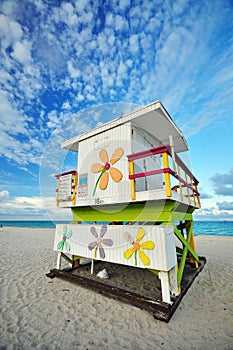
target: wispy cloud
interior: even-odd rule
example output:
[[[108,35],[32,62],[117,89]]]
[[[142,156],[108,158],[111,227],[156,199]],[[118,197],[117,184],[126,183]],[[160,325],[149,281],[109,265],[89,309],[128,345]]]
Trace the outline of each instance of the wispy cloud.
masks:
[[[40,197],[23,197],[21,196],[9,198],[9,194],[8,191],[0,191],[0,220],[20,220],[39,219],[50,220],[55,223],[56,222],[62,220],[68,221],[71,220],[71,214],[69,209],[56,208],[55,203],[55,197],[44,197],[43,199]]]

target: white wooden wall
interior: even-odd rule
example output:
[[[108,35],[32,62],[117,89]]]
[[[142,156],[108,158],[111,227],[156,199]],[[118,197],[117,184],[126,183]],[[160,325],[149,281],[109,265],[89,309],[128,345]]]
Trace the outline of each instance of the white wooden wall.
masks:
[[[149,225],[140,226],[136,225],[108,225],[104,227],[104,225],[76,224],[68,224],[70,225],[58,224],[56,228],[54,243],[54,250],[83,257],[116,263],[143,268],[148,268],[155,269],[159,271],[169,271],[176,266],[177,261],[174,234],[173,226],[167,226],[161,227]],[[133,253],[129,258],[125,258],[125,252],[129,249],[133,247],[133,243],[137,240],[137,236],[139,232],[145,234],[139,241],[139,249],[150,259],[146,261],[140,257],[140,252]],[[104,258],[100,253],[99,249],[100,245],[104,251]],[[96,251],[91,247],[96,246]],[[136,255],[136,263],[135,260],[135,253]],[[65,242],[63,245],[61,242]]]
[[[128,177],[129,175],[129,171],[127,155],[132,153],[131,132],[131,125],[128,123],[113,128],[89,138],[80,142],[79,146],[78,161],[78,175],[79,177],[77,199],[77,205],[109,204],[124,201],[122,202],[130,201],[130,185]],[[92,173],[91,168],[92,164],[97,163],[104,165],[99,156],[100,150],[105,149],[107,152],[110,160],[113,153],[118,147],[124,148],[124,153],[120,160],[116,162],[113,166],[121,171],[123,175],[122,179],[119,183],[115,183],[109,173],[109,180],[107,188],[104,190],[99,189],[98,185],[95,195],[92,194],[99,175],[98,173]]]

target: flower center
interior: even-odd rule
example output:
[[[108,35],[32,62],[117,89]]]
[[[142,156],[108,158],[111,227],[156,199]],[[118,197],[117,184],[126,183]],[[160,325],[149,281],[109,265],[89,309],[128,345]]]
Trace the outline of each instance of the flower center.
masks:
[[[133,244],[133,246],[134,250],[138,250],[140,247],[139,241],[138,243],[136,240]]]
[[[63,234],[62,241],[65,242],[66,240],[66,238]]]
[[[110,166],[110,163],[106,162],[104,168],[105,170],[109,170]]]

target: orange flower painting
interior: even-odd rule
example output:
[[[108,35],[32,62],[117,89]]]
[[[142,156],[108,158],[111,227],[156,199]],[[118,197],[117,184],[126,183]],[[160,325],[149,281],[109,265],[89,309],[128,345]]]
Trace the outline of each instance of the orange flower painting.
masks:
[[[124,153],[124,150],[120,147],[114,151],[110,160],[107,151],[104,149],[100,150],[99,155],[100,158],[103,163],[103,164],[98,163],[94,163],[91,168],[92,173],[100,173],[100,174],[95,184],[93,195],[94,196],[98,185],[99,183],[99,188],[100,190],[104,190],[107,188],[109,180],[109,174],[115,183],[119,183],[121,180],[123,176],[120,170],[112,166],[113,165],[121,158]]]

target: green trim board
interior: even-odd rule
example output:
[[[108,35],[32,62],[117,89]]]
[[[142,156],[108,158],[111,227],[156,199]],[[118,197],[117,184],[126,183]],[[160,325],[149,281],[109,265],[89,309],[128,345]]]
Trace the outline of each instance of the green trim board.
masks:
[[[91,221],[101,222],[102,221],[117,221],[115,222],[124,221],[131,221],[164,222],[180,220],[192,220],[192,212],[196,209],[192,207],[187,205],[179,205],[181,204],[171,200],[163,200],[159,201],[152,201],[132,203],[123,204],[107,205],[90,206],[76,207],[72,208],[73,222],[84,221],[88,222]]]

